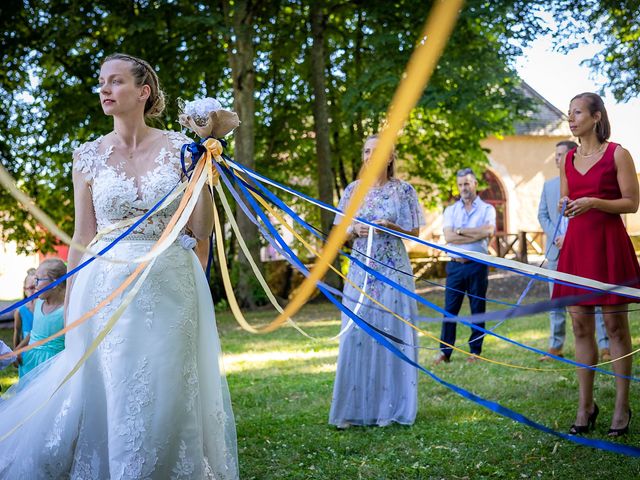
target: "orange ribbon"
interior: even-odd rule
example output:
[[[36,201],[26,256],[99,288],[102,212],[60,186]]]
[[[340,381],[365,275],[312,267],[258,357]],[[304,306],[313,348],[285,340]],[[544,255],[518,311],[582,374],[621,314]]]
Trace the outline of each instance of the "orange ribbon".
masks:
[[[107,305],[125,290],[140,274],[148,264],[149,260],[139,264],[135,270],[125,279],[121,285],[102,301],[92,309],[84,314],[77,320],[66,326],[61,330],[46,338],[23,347],[7,354],[0,355],[0,360],[14,356],[33,349],[65,334],[69,331],[79,326],[94,315],[101,309]],[[166,237],[170,235],[171,231],[178,221],[187,204],[192,196],[198,178],[201,176],[208,158],[201,158],[196,166],[192,180],[186,190],[175,213],[161,236],[151,249],[152,253],[157,247]]]

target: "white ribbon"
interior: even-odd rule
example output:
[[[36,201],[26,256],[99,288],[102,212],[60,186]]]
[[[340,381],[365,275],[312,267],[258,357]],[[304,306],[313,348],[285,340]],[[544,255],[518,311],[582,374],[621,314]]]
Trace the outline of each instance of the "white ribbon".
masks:
[[[614,294],[622,294],[631,298],[640,299],[640,289],[607,283],[575,275],[539,267],[504,258],[496,257],[486,254],[466,250],[449,244],[446,250],[464,257],[476,260],[506,269],[514,270],[570,283],[579,286],[605,291]],[[343,215],[338,209],[324,205],[320,203],[296,194],[293,190],[285,188],[263,176],[246,170],[234,162],[227,161],[231,167],[248,175],[255,179],[298,197],[307,202],[338,215]],[[383,227],[378,227],[383,231],[391,235],[416,242],[426,246],[441,250],[445,250],[443,246],[425,241],[417,237],[397,232]]]

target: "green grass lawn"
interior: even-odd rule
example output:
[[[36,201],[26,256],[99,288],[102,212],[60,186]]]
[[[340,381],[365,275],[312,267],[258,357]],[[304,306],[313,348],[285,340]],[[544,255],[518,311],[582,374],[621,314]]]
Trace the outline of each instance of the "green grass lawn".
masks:
[[[337,352],[337,342],[316,342],[307,339],[288,326],[268,335],[254,335],[241,331],[229,313],[219,313],[218,321],[237,427],[242,479],[362,479],[591,478],[640,478],[640,460],[578,446],[505,419],[459,396],[420,373],[418,417],[413,427],[359,428],[339,431],[327,424]],[[472,365],[465,364],[462,354],[454,353],[451,363],[435,367],[436,374],[481,396],[494,400],[554,429],[566,431],[574,419],[577,390],[575,373],[570,370],[531,372],[482,362]],[[523,319],[512,319],[498,329],[501,334],[542,349],[547,347],[548,325],[547,314]],[[336,309],[328,304],[309,304],[296,318],[306,331],[317,337],[329,337],[339,332],[339,318]],[[488,336],[483,352],[487,357],[519,365],[557,369],[567,368],[565,363],[538,363],[536,355]],[[614,396],[614,378],[597,374],[596,395],[601,411],[593,438],[605,438],[611,416]],[[270,310],[246,315],[254,325],[264,324],[276,317]],[[634,347],[640,347],[640,313],[633,312],[631,318]],[[640,423],[632,422],[632,433],[622,441],[640,447]],[[0,381],[4,390],[17,379],[15,369],[10,368],[1,373]],[[420,352],[420,362],[430,370],[435,351],[425,349]],[[640,419],[638,386],[632,385],[632,409]],[[573,338],[569,333],[564,353],[573,358]],[[469,329],[463,326],[459,330],[459,341],[467,340]],[[439,336],[439,324],[425,324],[428,331]],[[434,347],[437,343],[423,336],[420,344],[425,347]],[[9,331],[0,331],[5,342],[9,339]],[[635,365],[633,374],[639,377],[640,369]]]

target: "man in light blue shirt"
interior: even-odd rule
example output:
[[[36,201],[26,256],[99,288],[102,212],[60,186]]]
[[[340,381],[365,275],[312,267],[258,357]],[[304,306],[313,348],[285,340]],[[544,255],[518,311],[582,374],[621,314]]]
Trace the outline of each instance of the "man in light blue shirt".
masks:
[[[558,208],[558,204],[560,197],[560,177],[555,177],[545,182],[543,188],[538,211],[538,219],[546,236],[546,268],[556,271],[558,261],[569,219],[565,216],[561,217]],[[562,351],[565,340],[566,322],[566,313],[564,308],[560,308],[549,311],[551,332],[549,343],[549,353],[558,356],[563,356]],[[604,323],[601,307],[597,307],[595,313],[596,332],[602,360],[606,361],[610,360],[609,341]],[[556,144],[555,161],[558,168],[569,150],[577,147],[577,143],[570,141],[561,141]],[[552,241],[556,226],[560,218],[560,224],[554,241]],[[545,355],[539,358],[540,361],[550,360],[551,356]],[[553,283],[549,282],[550,295],[553,290]]]
[[[475,252],[488,253],[488,241],[495,231],[496,213],[493,206],[482,201],[477,194],[477,179],[470,168],[458,170],[456,177],[457,185],[460,195],[460,199],[445,209],[443,229],[447,245],[451,245]],[[488,285],[488,266],[483,264],[452,254],[446,268],[447,274],[445,298],[445,311],[457,316],[466,294],[469,298],[471,314],[484,313],[486,309],[485,297]],[[443,322],[441,334],[441,352],[435,363],[449,362],[452,350],[448,345],[455,345],[457,322]],[[469,340],[470,350],[473,355],[466,360],[471,363],[478,359],[475,355],[480,355],[484,336],[481,331],[472,328]],[[476,324],[484,329],[484,322]]]

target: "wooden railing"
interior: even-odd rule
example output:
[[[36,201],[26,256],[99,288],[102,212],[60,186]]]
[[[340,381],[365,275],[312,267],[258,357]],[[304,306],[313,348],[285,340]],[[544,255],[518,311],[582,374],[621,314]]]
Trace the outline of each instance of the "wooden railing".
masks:
[[[522,231],[515,234],[503,233],[499,233],[494,236],[490,242],[489,247],[489,253],[498,257],[507,258],[513,258],[528,264],[528,258],[529,254],[544,255],[545,249],[545,238],[543,232],[526,232]]]
[[[489,254],[499,257],[515,259],[522,262],[527,263],[530,255],[544,255],[545,249],[545,235],[540,231],[526,232],[522,231],[517,233],[499,233],[493,236],[489,244]],[[430,247],[427,251],[411,252],[410,256],[415,276],[444,276],[444,261],[449,257],[444,251]],[[443,238],[437,237],[431,240],[434,243],[443,243]]]

